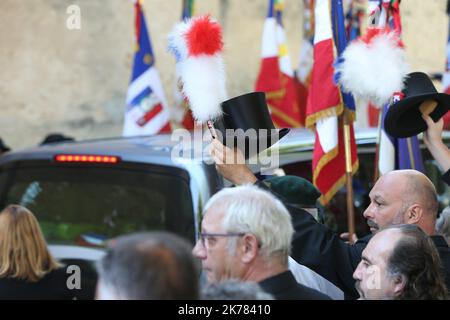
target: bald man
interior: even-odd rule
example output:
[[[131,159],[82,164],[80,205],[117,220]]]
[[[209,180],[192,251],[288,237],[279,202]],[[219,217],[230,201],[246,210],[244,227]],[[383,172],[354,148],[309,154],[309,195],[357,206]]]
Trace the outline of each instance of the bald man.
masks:
[[[376,233],[379,229],[390,225],[403,224],[414,224],[418,226],[431,237],[440,255],[444,269],[447,288],[450,288],[450,248],[443,237],[435,234],[434,228],[438,211],[438,203],[436,190],[431,181],[423,173],[413,170],[396,170],[383,175],[376,183],[369,194],[371,202],[364,213],[372,233]],[[290,206],[288,202],[272,190],[283,202],[290,212],[295,232],[293,237],[291,257],[299,263],[315,271],[344,291],[346,298],[352,299],[359,296],[355,288],[355,282],[352,275],[360,261],[362,252],[371,238],[371,234],[362,238],[352,245],[348,244],[341,240],[339,236],[323,225],[319,223],[306,211]],[[236,184],[254,183],[265,189],[270,189],[268,185],[258,181],[249,168],[244,164],[227,163],[227,159],[234,159],[228,155],[233,152],[239,153],[239,151],[226,148],[217,141],[212,142],[211,154],[216,163],[217,170],[227,179]]]
[[[368,220],[368,224],[372,233],[376,232],[381,228],[389,225],[404,224],[415,224],[429,235],[434,235],[435,231],[435,224],[439,207],[435,188],[431,181],[421,172],[414,170],[396,170],[383,175],[376,183],[369,194],[371,202],[364,213],[364,217]]]

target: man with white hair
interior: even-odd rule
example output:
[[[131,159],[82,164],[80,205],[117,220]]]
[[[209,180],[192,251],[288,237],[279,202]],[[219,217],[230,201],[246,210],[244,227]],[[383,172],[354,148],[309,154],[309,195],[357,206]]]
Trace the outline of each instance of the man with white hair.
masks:
[[[211,198],[205,206],[204,215],[201,226],[201,233],[198,241],[193,250],[193,255],[202,260],[202,267],[206,274],[208,282],[213,283],[233,279],[252,282],[258,282],[261,287],[277,299],[329,299],[329,297],[317,291],[297,283],[294,277],[288,268],[288,257],[290,252],[292,237],[294,231],[289,213],[282,203],[268,192],[251,185],[237,187],[223,189]]]

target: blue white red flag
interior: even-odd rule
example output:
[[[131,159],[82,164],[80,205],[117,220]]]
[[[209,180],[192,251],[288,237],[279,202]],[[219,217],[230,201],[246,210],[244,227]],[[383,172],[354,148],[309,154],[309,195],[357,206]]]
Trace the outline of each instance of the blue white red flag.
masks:
[[[443,72],[442,84],[442,88],[444,93],[450,94],[450,22],[449,20],[448,37],[446,49],[446,69],[444,74]],[[450,130],[450,112],[447,112],[444,116],[444,127],[446,130]],[[450,14],[450,1],[448,1],[447,4],[447,14]]]
[[[395,138],[390,136],[384,129],[384,119],[390,104],[386,104],[383,108],[382,112],[381,131],[379,146],[378,168],[381,175],[393,170],[402,169],[413,169],[424,172],[424,167],[419,142],[417,136],[406,138]],[[401,35],[400,2],[399,0],[381,0],[380,5],[381,17],[383,17],[390,27],[395,30]],[[403,95],[402,93],[393,93],[392,102],[402,99]]]
[[[390,171],[398,169],[412,169],[424,172],[424,168],[419,142],[417,136],[415,136],[408,138],[395,138],[386,133],[384,129],[384,118],[390,105],[386,105],[383,109],[382,113],[381,130],[381,134],[379,146],[379,153],[378,166],[380,174],[382,175]]]
[[[170,132],[169,112],[158,72],[155,67],[155,61],[143,11],[140,2],[136,0],[135,5],[135,18],[136,44],[132,75],[128,90],[126,101],[127,106],[126,108],[123,132],[123,136],[130,136],[154,134],[162,132]]]
[[[315,128],[315,141],[312,164],[313,174],[313,182],[322,194],[320,201],[324,204],[328,203],[337,191],[346,183],[346,168],[343,123],[344,105],[340,91],[334,80],[334,63],[336,58],[333,37],[333,25],[338,17],[343,20],[343,15],[331,17],[330,0],[316,0],[314,11],[315,28],[314,43],[314,61],[308,97],[306,125]],[[351,148],[352,172],[357,171],[358,163],[352,126],[350,130],[351,140]],[[334,29],[335,33],[341,31],[346,31]],[[343,5],[334,0],[335,4]]]

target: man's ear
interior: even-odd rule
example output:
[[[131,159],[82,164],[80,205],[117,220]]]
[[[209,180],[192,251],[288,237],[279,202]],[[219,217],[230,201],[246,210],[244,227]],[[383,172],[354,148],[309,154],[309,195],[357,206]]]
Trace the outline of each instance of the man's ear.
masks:
[[[406,212],[405,223],[410,224],[417,224],[421,219],[423,215],[424,214],[423,209],[420,205],[416,204],[411,205]]]
[[[242,256],[241,258],[244,263],[249,263],[251,262],[258,256],[259,252],[259,245],[258,241],[254,235],[252,234],[247,234],[243,236],[243,241],[241,247],[242,252]]]
[[[406,283],[406,277],[402,275],[398,276],[397,275],[394,281],[394,296],[399,296],[403,291],[405,287]]]

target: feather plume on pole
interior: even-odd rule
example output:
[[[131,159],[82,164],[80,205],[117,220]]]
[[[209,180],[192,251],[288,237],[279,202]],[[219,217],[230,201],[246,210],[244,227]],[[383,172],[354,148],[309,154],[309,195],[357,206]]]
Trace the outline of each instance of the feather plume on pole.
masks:
[[[176,24],[168,37],[168,50],[176,57],[176,72],[181,84],[183,94],[188,100],[194,119],[198,122],[207,123],[213,137],[217,137],[211,122],[222,115],[222,111],[220,106],[221,102],[227,99],[225,83],[225,71],[222,53],[223,49],[222,32],[221,26],[208,15],[191,18]]]
[[[350,92],[356,97],[368,100],[379,108],[388,102],[393,93],[402,91],[404,84],[404,80],[409,71],[409,66],[406,59],[406,53],[402,42],[397,33],[385,27],[373,27],[368,29],[367,34],[351,42],[343,53],[341,58],[335,66],[335,74],[337,82],[341,85],[344,92]]]

